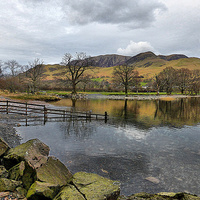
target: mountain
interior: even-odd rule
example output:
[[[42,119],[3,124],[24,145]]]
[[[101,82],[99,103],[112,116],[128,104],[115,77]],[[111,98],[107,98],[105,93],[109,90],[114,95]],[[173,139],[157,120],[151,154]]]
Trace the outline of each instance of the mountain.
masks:
[[[167,61],[177,60],[180,59],[184,58],[188,58],[187,56],[180,54],[174,54],[166,56],[162,55],[156,55],[152,52],[148,51],[150,52],[141,53],[134,56],[133,57],[129,56],[118,55],[114,54],[108,55],[101,55],[93,57],[92,58],[95,64],[93,65],[96,67],[103,67],[103,68],[107,67],[111,67],[124,64],[124,63],[133,64],[137,64],[143,61],[147,61],[144,63],[144,67],[150,66],[154,62],[158,62],[156,61],[161,60],[161,63]]]
[[[92,61],[93,60],[95,64],[93,65],[96,67],[111,67],[123,64],[124,63],[132,57],[128,56],[125,56],[113,54],[109,55],[103,55],[92,57]]]
[[[125,61],[129,64],[135,64],[142,61],[146,60],[147,62],[145,63],[148,63],[143,65],[146,66],[149,62],[149,60],[153,61],[151,62],[152,64],[155,60],[155,62],[160,59],[165,61],[169,61],[176,60],[184,58],[188,58],[188,57],[182,54],[174,54],[166,56],[162,55],[158,55],[158,56],[154,54],[154,53],[149,51],[149,52],[142,53],[138,54],[137,55],[132,57],[127,61]]]
[[[172,67],[176,69],[185,68],[192,70],[196,69],[200,69],[200,58],[194,58],[188,57],[182,54],[162,55],[157,55],[152,52],[148,51],[150,52],[141,53],[136,55],[132,57],[113,54],[111,55],[103,55],[92,57],[95,63],[94,68],[89,74],[93,77],[93,80],[99,80],[97,81],[106,80],[111,81],[113,69],[114,66],[120,65],[125,63],[132,64],[135,66],[140,75],[147,79],[151,78],[160,72],[165,68],[168,67]],[[46,65],[45,68],[46,72],[45,73],[46,77],[44,78],[47,80],[52,80],[57,77],[59,77],[62,72],[62,71],[59,65]]]

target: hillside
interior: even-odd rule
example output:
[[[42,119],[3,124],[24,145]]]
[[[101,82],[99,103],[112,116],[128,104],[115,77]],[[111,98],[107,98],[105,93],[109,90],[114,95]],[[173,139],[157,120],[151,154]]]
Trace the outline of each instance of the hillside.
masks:
[[[91,71],[86,72],[91,75],[93,77],[94,81],[95,79],[99,81],[104,79],[105,80],[111,81],[113,69],[113,67],[122,64],[126,62],[130,64],[134,64],[139,72],[140,75],[144,76],[145,79],[150,78],[162,71],[164,68],[169,67],[173,67],[176,69],[184,68],[188,68],[191,70],[196,69],[200,69],[200,59],[198,58],[188,58],[187,56],[180,54],[166,55],[168,56],[160,55],[156,55],[152,52],[145,52],[132,57],[116,55],[104,55],[93,57],[91,58],[95,60],[95,65],[92,71]],[[45,76],[46,74],[45,79],[48,80],[52,80],[57,77],[59,77],[62,70],[59,66],[60,65],[46,65],[45,68],[46,69]]]
[[[125,56],[113,54],[111,55],[103,55],[92,57],[92,60],[93,58],[95,65],[93,66],[98,67],[111,67],[123,64],[125,62],[131,58],[130,56]]]

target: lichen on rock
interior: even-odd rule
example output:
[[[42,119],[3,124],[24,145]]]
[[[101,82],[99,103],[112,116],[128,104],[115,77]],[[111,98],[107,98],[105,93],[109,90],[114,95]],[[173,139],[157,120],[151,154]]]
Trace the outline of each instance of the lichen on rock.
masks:
[[[102,177],[96,174],[89,173],[83,172],[79,172],[73,175],[73,183],[80,192],[84,195],[87,200],[97,200],[106,199],[113,200],[117,199],[120,193],[120,183],[117,181],[113,181],[109,179]]]
[[[72,175],[70,171],[69,171],[65,165],[56,158],[51,156],[52,157],[49,157],[47,162],[40,167],[41,168],[36,169],[37,175],[37,179],[42,182],[45,182],[50,183],[56,185],[63,186],[70,182],[72,177]]]
[[[10,168],[22,161],[26,161],[28,164],[34,168],[38,168],[39,167],[47,161],[50,149],[49,148],[46,144],[42,143],[39,139],[33,139],[16,147],[9,150],[4,157],[6,168]]]
[[[84,196],[75,188],[76,187],[72,185],[69,185],[65,186],[53,200],[85,200]]]
[[[47,198],[49,199],[53,199],[58,192],[58,188],[49,183],[45,183],[37,181],[36,182],[32,184],[28,191],[26,198],[29,199],[43,199]]]

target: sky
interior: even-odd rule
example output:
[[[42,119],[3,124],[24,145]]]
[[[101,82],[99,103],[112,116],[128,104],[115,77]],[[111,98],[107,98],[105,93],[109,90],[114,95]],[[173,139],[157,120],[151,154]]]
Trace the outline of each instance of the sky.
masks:
[[[10,60],[15,60],[21,64],[26,64],[37,58],[43,60],[45,64],[53,64],[60,63],[65,53],[70,53],[74,55],[78,52],[84,52],[89,56],[93,56],[109,54],[117,54],[121,55],[134,56],[142,52],[151,51],[158,55],[184,54],[190,57],[200,57],[200,0],[99,0],[4,0],[0,0],[0,60],[4,62]]]

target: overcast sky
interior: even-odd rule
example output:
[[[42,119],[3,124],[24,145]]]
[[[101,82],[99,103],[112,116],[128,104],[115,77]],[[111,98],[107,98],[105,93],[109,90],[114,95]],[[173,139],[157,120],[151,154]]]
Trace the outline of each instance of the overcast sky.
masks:
[[[92,56],[108,54],[116,54],[133,56],[139,53],[147,51],[152,51],[157,54],[167,55],[177,53],[185,54],[190,57],[200,57],[200,0],[99,0],[0,0],[0,60],[5,61],[13,59],[17,60],[21,64],[26,64],[36,58],[40,58],[46,63],[60,63],[64,54],[67,53],[75,54],[77,52],[86,52],[86,54]]]

